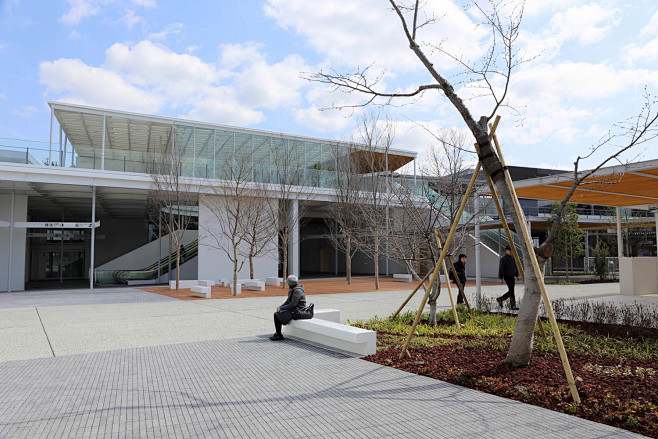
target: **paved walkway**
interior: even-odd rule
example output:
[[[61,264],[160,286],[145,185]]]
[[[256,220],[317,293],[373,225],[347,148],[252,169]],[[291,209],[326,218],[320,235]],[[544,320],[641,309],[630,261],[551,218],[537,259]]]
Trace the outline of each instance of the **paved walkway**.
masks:
[[[505,399],[334,353],[292,341],[274,343],[261,336],[12,362],[0,364],[0,437],[7,438],[216,438],[220,437],[241,438],[347,438],[406,437],[473,438],[483,436],[490,438],[630,438],[638,436],[600,424]]]
[[[283,301],[283,297],[242,298],[231,300],[182,301],[134,289],[118,289],[0,294],[0,438],[79,437],[415,437],[431,435],[439,437],[554,437],[574,438],[635,437],[626,432],[572,417],[399,371],[295,342],[273,343],[266,338],[272,331],[272,310]],[[308,296],[317,308],[338,308],[343,321],[389,315],[408,294],[409,290]],[[617,284],[588,286],[549,286],[550,297],[596,297],[602,300],[628,300],[617,295]],[[486,287],[485,295],[500,295],[506,287],[498,285]],[[633,299],[658,304],[658,295]],[[412,300],[406,309],[417,310],[420,294]],[[449,307],[447,295],[442,294],[438,306]]]

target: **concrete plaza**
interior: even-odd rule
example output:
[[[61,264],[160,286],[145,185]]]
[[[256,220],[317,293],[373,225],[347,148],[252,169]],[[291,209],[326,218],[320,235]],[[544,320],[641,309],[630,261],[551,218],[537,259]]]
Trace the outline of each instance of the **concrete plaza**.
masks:
[[[563,437],[567,438],[638,437],[625,431],[411,374],[289,340],[273,344],[266,338],[272,331],[272,311],[284,298],[276,297],[183,301],[129,288],[115,289],[0,294],[0,437],[359,437],[419,437],[431,434],[438,437]],[[407,295],[409,290],[308,296],[317,308],[340,308],[342,321],[389,315]],[[617,295],[618,284],[548,287],[552,297],[594,297],[604,300],[628,300]],[[487,286],[485,294],[501,294],[503,286]],[[408,309],[418,309],[420,296],[409,303]],[[657,296],[644,296],[640,301],[658,302]],[[442,295],[438,305],[448,307],[447,295]]]

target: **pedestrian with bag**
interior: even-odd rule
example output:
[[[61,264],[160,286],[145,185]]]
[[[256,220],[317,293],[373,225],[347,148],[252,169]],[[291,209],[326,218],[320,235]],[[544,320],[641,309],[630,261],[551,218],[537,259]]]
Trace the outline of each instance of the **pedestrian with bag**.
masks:
[[[513,310],[518,310],[516,303],[514,290],[515,288],[515,279],[519,280],[519,274],[514,257],[513,258],[511,248],[508,244],[505,248],[505,253],[500,260],[499,267],[499,278],[501,284],[506,283],[508,288],[507,293],[501,296],[496,299],[500,307],[502,307],[505,300],[510,299],[510,308]]]
[[[289,290],[287,299],[283,304],[279,306],[274,314],[274,323],[276,332],[269,339],[273,341],[283,340],[284,338],[281,332],[282,325],[287,325],[291,320],[304,319],[309,319],[313,317],[313,304],[306,306],[306,299],[304,290],[304,286],[298,283],[298,278],[294,275],[289,275],[286,281],[289,286]]]

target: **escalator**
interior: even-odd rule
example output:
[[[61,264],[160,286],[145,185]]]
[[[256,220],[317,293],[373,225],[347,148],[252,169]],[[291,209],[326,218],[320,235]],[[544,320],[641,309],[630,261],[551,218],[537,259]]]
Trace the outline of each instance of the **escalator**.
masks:
[[[169,258],[171,258],[171,267],[172,271],[176,269],[176,260],[177,252],[175,251],[146,267],[136,270],[95,270],[95,283],[99,285],[124,285],[131,281],[157,281],[158,277],[158,267],[160,267],[160,276],[169,272]],[[181,252],[180,266],[194,258],[198,255],[198,239],[184,246]]]
[[[502,231],[499,236],[497,229],[492,229],[488,230],[481,230],[481,241],[486,245],[493,249],[498,249],[498,240],[500,235],[500,242],[501,250],[505,248],[506,245],[511,245],[508,240],[506,234]],[[521,250],[520,241],[518,235],[514,231],[510,231],[512,236],[513,241],[513,245],[515,246],[518,253],[521,254]]]

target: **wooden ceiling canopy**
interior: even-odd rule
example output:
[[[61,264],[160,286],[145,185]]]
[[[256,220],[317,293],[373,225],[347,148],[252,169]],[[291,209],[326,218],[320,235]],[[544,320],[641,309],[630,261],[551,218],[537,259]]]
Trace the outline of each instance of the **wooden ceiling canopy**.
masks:
[[[360,173],[364,173],[381,172],[386,170],[390,171],[394,171],[413,161],[414,157],[395,154],[395,153],[388,153],[388,170],[386,166],[386,154],[383,152],[374,152],[363,150],[356,150],[351,153],[350,156],[351,165],[354,171]]]
[[[587,179],[577,188],[570,200],[575,203],[619,207],[658,205],[658,160],[653,160],[606,168],[602,168],[595,176]],[[573,173],[565,173],[552,176],[514,182],[518,197],[523,198],[560,201],[565,197],[573,183]]]

